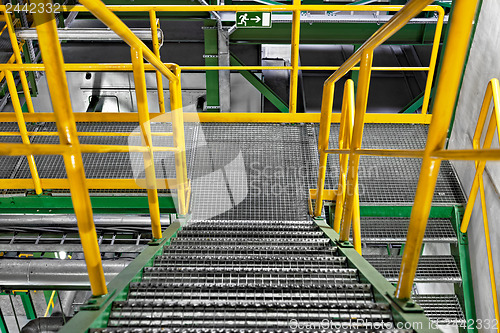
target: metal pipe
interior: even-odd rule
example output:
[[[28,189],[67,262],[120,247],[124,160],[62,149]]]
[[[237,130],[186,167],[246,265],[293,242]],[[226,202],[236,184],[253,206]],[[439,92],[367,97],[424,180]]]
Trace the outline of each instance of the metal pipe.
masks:
[[[433,105],[433,120],[430,125],[416,193],[408,230],[406,243],[404,251],[395,296],[400,299],[406,299],[410,298],[423,240],[441,161],[432,157],[433,152],[443,149],[446,139],[456,99],[464,65],[477,6],[479,0],[457,0],[455,4],[443,58],[436,94]]]
[[[154,33],[156,28],[161,31],[159,26],[159,22],[156,16],[156,11],[150,11],[149,13],[151,30],[150,33],[152,37],[153,50],[155,55],[161,60],[160,52],[160,48],[161,44],[158,39],[158,35]],[[161,73],[156,69],[156,79],[157,83],[158,99],[159,109],[160,113],[165,113],[164,91],[163,90],[163,79]]]
[[[141,49],[131,48],[131,56],[134,69],[133,72],[135,87],[140,128],[141,132],[141,139],[142,145],[148,150],[143,153],[144,168],[146,179],[146,184],[153,237],[159,240],[162,236],[160,217],[159,202],[157,190],[156,177],[153,152],[153,146],[148,108],[146,84],[143,53]]]
[[[30,321],[21,329],[20,333],[47,333],[58,332],[65,324],[65,319],[61,316],[52,316],[50,317],[42,317],[34,319]]]
[[[363,52],[361,59],[359,81],[357,90],[354,120],[354,124],[351,142],[346,181],[346,194],[340,231],[340,241],[349,241],[351,223],[353,215],[356,196],[356,191],[358,184],[358,172],[360,155],[356,154],[354,150],[361,148],[364,125],[364,116],[366,111],[371,73],[371,69],[373,58],[373,51],[369,49]]]
[[[73,41],[122,41],[122,39],[113,31],[107,28],[59,28],[57,30],[60,40]],[[163,42],[163,34],[160,28],[156,28],[156,34],[152,33],[152,30],[147,28],[133,28],[135,29],[130,29],[140,40],[151,41],[157,40]],[[16,36],[21,39],[30,40],[37,40],[38,36],[35,28],[23,28],[16,30]]]
[[[159,71],[171,81],[178,79],[144,43],[109,9],[107,7],[101,0],[80,0],[80,3],[84,5],[93,15],[105,24],[125,41],[131,47],[142,51],[144,58],[148,61]]]
[[[186,215],[188,211],[187,202],[188,200],[187,195],[189,191],[189,187],[187,173],[186,154],[184,128],[184,121],[182,99],[182,94],[180,77],[181,71],[178,65],[172,69],[174,73],[180,79],[175,81],[170,81],[169,90],[171,93],[170,100],[171,106],[174,146],[178,149],[174,154],[177,185],[178,203],[178,213],[181,215]]]
[[[4,9],[4,13],[5,21],[7,26],[13,52],[17,64],[21,65],[23,64],[20,50],[18,42],[16,37],[12,20],[10,14]],[[33,103],[32,101],[28,83],[25,71],[19,71],[19,75],[21,80],[22,87],[25,97],[28,110],[29,113],[34,113]]]
[[[39,36],[39,45],[46,70],[47,81],[52,98],[52,102],[58,130],[60,134],[59,138],[61,146],[68,146],[72,151],[63,155],[67,175],[70,185],[74,210],[77,217],[79,233],[87,265],[88,275],[94,296],[107,294],[107,290],[101,262],[101,257],[94,224],[91,203],[86,181],[75,121],[74,119],[66,76],[63,66],[64,62],[60,43],[58,39],[54,13],[43,12],[33,14],[37,31]],[[50,0],[33,0],[38,5],[45,6],[52,3]]]
[[[23,114],[22,109],[13,75],[11,71],[5,71],[5,76],[10,94],[16,118],[23,144],[26,145],[30,145],[30,139],[28,135],[27,129]],[[42,194],[42,189],[39,174],[35,162],[34,156],[31,154],[26,154],[30,170],[31,175],[33,180],[35,190],[38,195]]]
[[[0,221],[0,228],[5,227],[16,227],[14,226],[31,227],[47,226],[54,227],[60,226],[69,227],[76,226],[77,220],[74,214],[16,214],[4,215],[2,214]],[[133,215],[111,214],[96,214],[94,217],[94,222],[96,226],[118,226],[123,227],[125,226],[150,225],[150,216]],[[169,223],[169,215],[161,215],[161,223]]]
[[[298,78],[299,72],[298,68],[299,64],[299,55],[300,33],[300,17],[301,13],[300,9],[293,10],[292,23],[291,50],[291,65],[292,69],[290,75],[290,86],[289,109],[289,113],[296,113],[297,106],[298,86]],[[293,0],[293,4],[297,9],[301,2],[300,0]]]
[[[0,262],[0,270],[2,273],[0,276],[0,285],[5,288],[49,289],[47,290],[60,289],[87,289],[90,287],[85,260],[39,259],[17,259],[3,258]],[[133,260],[129,259],[121,259],[117,260],[102,260],[106,281],[110,281],[128,265]]]

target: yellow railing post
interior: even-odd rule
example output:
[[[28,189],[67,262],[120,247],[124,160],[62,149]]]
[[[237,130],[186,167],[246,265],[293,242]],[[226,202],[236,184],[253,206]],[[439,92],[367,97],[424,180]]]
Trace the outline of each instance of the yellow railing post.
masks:
[[[18,125],[23,144],[30,144],[30,140],[28,134],[26,125],[23,114],[22,109],[13,75],[11,71],[5,71],[5,75],[12,102]],[[34,184],[36,194],[42,194],[42,189],[40,180],[34,157],[33,155],[26,155]]]
[[[149,13],[151,30],[152,32],[152,42],[154,54],[161,60],[160,53],[160,47],[158,38],[158,34],[159,22],[156,17],[156,13],[153,9]],[[163,87],[163,81],[161,73],[157,69],[156,74],[158,97],[159,109],[160,113],[165,113],[165,107]]]
[[[169,89],[170,93],[170,98],[174,144],[177,149],[175,153],[175,162],[178,198],[178,213],[181,215],[187,215],[187,190],[189,185],[187,176],[186,153],[184,131],[183,109],[182,102],[182,97],[180,75],[180,70],[179,66],[175,66],[173,70],[175,75],[180,79],[176,81],[170,81]]]
[[[479,188],[481,205],[488,264],[489,268],[490,284],[492,291],[493,304],[496,321],[500,321],[500,311],[497,297],[497,288],[496,284],[490,234],[485,192],[484,188],[483,175],[487,161],[475,161],[476,171],[473,183],[468,199],[461,227],[460,229],[462,233],[466,233],[468,228],[477,194]],[[491,103],[493,100],[493,111],[484,138],[483,149],[489,149],[493,141],[495,135],[500,129],[500,84],[498,79],[492,79],[488,84],[476,127],[472,142],[475,150],[481,149],[481,138],[482,138]]]
[[[414,204],[411,214],[406,243],[404,251],[395,295],[399,299],[410,299],[414,279],[419,259],[424,235],[429,215],[441,160],[432,158],[433,152],[440,150],[444,147],[455,103],[467,51],[478,0],[457,0],[454,9],[449,28],[448,38],[444,55],[438,84],[433,106],[433,120],[429,127],[428,136],[423,158]]]
[[[366,108],[367,104],[373,56],[373,51],[369,49],[362,53],[355,109],[354,124],[350,148],[346,186],[346,196],[340,232],[340,241],[349,241],[351,224],[354,208],[358,182],[358,172],[360,155],[356,154],[356,149],[361,148],[362,138],[364,126],[364,116],[366,112]]]
[[[71,151],[63,155],[68,179],[71,189],[72,200],[83,250],[85,258],[91,287],[93,295],[105,295],[107,291],[101,260],[101,256],[98,245],[91,204],[86,182],[81,152],[68,89],[62,52],[57,33],[54,13],[43,12],[33,14],[38,35],[40,47],[50,93],[52,97],[52,102],[59,135],[60,144],[68,147]],[[37,5],[51,3],[51,0],[33,0]]]
[[[10,14],[5,11],[4,13],[6,24],[8,31],[10,39],[15,60],[17,64],[23,64],[20,50],[16,35],[14,29],[13,23]],[[22,88],[24,93],[27,106],[29,113],[34,113],[34,110],[28,83],[25,71],[19,71],[19,74],[21,81]]]
[[[352,132],[354,124],[355,101],[354,100],[354,81],[350,79],[345,82],[344,89],[343,100],[339,134],[339,149],[349,149],[352,137]],[[348,162],[348,155],[344,154],[339,154],[339,177],[336,200],[334,221],[333,224],[333,228],[338,234],[340,231],[340,227],[344,206],[346,182]]]
[[[317,190],[314,212],[314,216],[319,217],[322,211],[324,191],[328,154],[325,152],[328,148],[330,132],[333,103],[334,89],[334,82],[326,83],[323,88],[322,103],[321,114],[320,129],[318,141],[318,148],[320,157],[318,173]]]
[[[435,69],[437,61],[437,57],[439,49],[444,18],[445,13],[442,7],[438,7],[437,14],[438,12],[438,21],[436,25],[436,29],[434,37],[433,43],[430,60],[429,67],[423,99],[422,109],[421,113],[426,114],[428,109],[432,86],[433,81],[435,73]]]
[[[147,94],[143,54],[141,49],[131,48],[131,54],[136,95],[138,113],[141,132],[141,137],[142,145],[148,147],[148,152],[143,153],[144,166],[149,207],[153,237],[159,240],[162,236],[160,217],[159,202],[157,191],[156,175],[155,171],[153,147],[150,122],[147,99]]]
[[[296,113],[297,106],[298,86],[298,74],[299,54],[300,32],[300,18],[301,12],[300,10],[301,0],[293,0],[294,10],[292,14],[292,25],[291,48],[291,64],[292,68],[290,78],[290,88],[289,113]]]

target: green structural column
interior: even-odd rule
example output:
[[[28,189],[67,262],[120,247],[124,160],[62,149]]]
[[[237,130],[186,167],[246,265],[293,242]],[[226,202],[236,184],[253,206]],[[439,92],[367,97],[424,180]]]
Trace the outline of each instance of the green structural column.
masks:
[[[205,56],[205,66],[218,66],[218,34],[216,24],[216,22],[212,20],[206,20],[204,28]],[[207,111],[220,112],[219,85],[219,72],[216,70],[206,71],[206,87]]]
[[[28,320],[32,320],[37,318],[36,312],[34,306],[31,296],[30,291],[23,293],[20,294],[20,295],[25,312],[28,319]]]

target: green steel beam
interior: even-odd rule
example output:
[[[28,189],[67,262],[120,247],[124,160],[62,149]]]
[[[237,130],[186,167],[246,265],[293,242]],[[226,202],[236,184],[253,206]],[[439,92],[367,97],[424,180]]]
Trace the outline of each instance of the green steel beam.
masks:
[[[24,293],[20,293],[20,295],[25,312],[28,319],[31,320],[36,319],[37,317],[33,302],[31,296],[30,292],[29,291]]]
[[[8,327],[2,312],[1,307],[0,310],[0,332],[3,333],[9,333]]]
[[[108,284],[108,294],[101,297],[93,297],[88,301],[87,305],[81,307],[79,312],[58,332],[63,333],[87,332],[91,328],[101,328],[106,327],[113,302],[126,299],[130,283],[138,281],[142,278],[142,274],[144,267],[150,266],[154,263],[154,258],[162,253],[163,247],[170,244],[171,239],[175,237],[185,221],[186,220],[178,220],[173,223],[164,231],[162,239],[152,243],[140,254],[121,272]]]
[[[326,43],[331,44],[363,44],[380,26],[375,23],[312,23],[310,24],[301,24],[300,40],[301,44],[309,44],[313,43],[322,44]],[[291,37],[291,23],[273,23],[272,28],[266,29],[264,35],[260,29],[237,29],[230,37],[231,43],[245,42],[257,44],[270,43],[290,43]],[[423,31],[422,24],[411,24],[405,26],[388,40],[385,44],[432,44],[435,32],[435,25],[433,24]]]
[[[371,283],[376,301],[387,303],[390,305],[396,325],[404,325],[400,328],[404,328],[405,323],[416,323],[409,327],[418,333],[442,332],[424,315],[422,308],[412,301],[402,302],[394,298],[395,287],[389,282],[361,256],[357,253],[351,243],[347,242],[339,243],[339,235],[322,219],[316,219],[315,222],[332,242],[338,246],[340,252],[347,257],[349,266],[358,269],[362,282]]]
[[[218,66],[218,35],[216,27],[216,22],[212,20],[206,20],[205,22],[204,29],[205,65],[208,66]],[[207,111],[213,111],[220,112],[219,87],[219,72],[214,70],[210,71],[206,71],[206,89]]]
[[[465,313],[467,328],[463,327],[460,328],[462,332],[473,333],[478,332],[477,325],[467,325],[470,323],[477,323],[476,318],[475,303],[471,271],[468,241],[468,235],[460,232],[460,227],[464,210],[464,207],[455,206],[453,210],[453,215],[451,220],[458,237],[458,243],[456,247],[452,247],[452,253],[454,257],[458,257],[460,270],[462,277],[462,286],[455,285],[455,293],[459,295],[459,300]]]
[[[289,109],[285,102],[268,86],[258,77],[250,71],[246,70],[242,70],[238,72],[248,81],[282,113],[288,113]],[[230,57],[230,62],[231,66],[245,66],[238,58],[231,54]]]
[[[415,113],[418,109],[422,107],[423,103],[424,95],[425,92],[422,92],[412,101],[403,108],[399,113]],[[431,91],[431,96],[433,96],[435,89],[436,86],[434,86]]]
[[[24,213],[29,214],[63,214],[74,213],[71,197],[59,197],[47,195],[28,195],[23,197],[4,197],[0,198],[0,214]],[[149,214],[148,198],[146,196],[142,197],[131,197],[127,196],[113,197],[97,197],[91,196],[92,209],[94,213],[108,213],[131,214]],[[160,213],[175,213],[175,197],[167,197],[159,196]]]

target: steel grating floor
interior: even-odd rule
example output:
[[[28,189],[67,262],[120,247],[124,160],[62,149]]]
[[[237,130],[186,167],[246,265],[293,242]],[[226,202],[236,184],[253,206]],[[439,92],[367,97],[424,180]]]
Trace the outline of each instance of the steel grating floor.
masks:
[[[409,218],[399,217],[361,217],[361,237],[364,243],[393,243],[391,244],[405,243],[409,224]],[[423,241],[427,243],[457,243],[457,237],[449,218],[429,218]]]
[[[460,272],[453,256],[449,255],[425,255],[420,257],[414,283],[423,282],[456,283],[461,283],[462,281]],[[402,257],[398,256],[364,255],[363,257],[389,281],[397,283]]]
[[[458,297],[452,294],[446,295],[431,294],[429,295],[413,295],[412,297],[416,302],[416,303],[422,307],[426,316],[431,320],[441,325],[447,325],[463,327],[466,323],[465,317],[460,305]]]
[[[204,123],[200,124],[186,124],[186,138],[188,175],[192,180],[193,219],[204,219],[307,220],[307,192],[309,188],[315,188],[318,162],[317,143],[318,126],[309,124],[271,124]],[[366,204],[378,204],[411,205],[416,187],[420,165],[419,159],[411,159],[376,157],[361,157],[360,176],[361,203]],[[423,148],[426,140],[427,125],[387,124],[366,124],[363,146],[367,148]],[[107,154],[83,154],[87,178],[142,178],[142,154],[111,153]],[[433,204],[443,205],[460,204],[464,202],[464,197],[454,171],[449,163],[445,161],[439,176]],[[1,178],[30,178],[29,168],[25,157],[0,156],[0,162],[3,167],[0,173]],[[62,178],[66,176],[61,156],[36,156],[36,160],[41,178]],[[126,133],[137,131],[137,123],[77,123],[78,130],[89,132],[116,131]],[[157,177],[162,178],[174,177],[173,153],[155,153]],[[139,144],[139,137],[109,137],[88,136],[79,138],[83,144]],[[337,188],[338,157],[331,155],[329,161],[326,188]],[[56,131],[53,123],[28,124],[28,131]],[[52,136],[33,136],[32,143],[57,143],[59,138]],[[171,131],[169,124],[153,123],[153,132]],[[155,137],[155,144],[162,146],[171,145],[171,137]],[[1,131],[17,131],[16,123],[1,123]],[[331,146],[335,147],[338,125],[333,124],[331,134]],[[1,136],[0,142],[21,142],[18,137]],[[3,191],[4,196],[24,191]],[[103,196],[109,191],[94,191]]]

